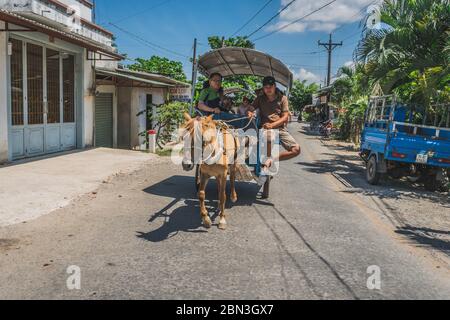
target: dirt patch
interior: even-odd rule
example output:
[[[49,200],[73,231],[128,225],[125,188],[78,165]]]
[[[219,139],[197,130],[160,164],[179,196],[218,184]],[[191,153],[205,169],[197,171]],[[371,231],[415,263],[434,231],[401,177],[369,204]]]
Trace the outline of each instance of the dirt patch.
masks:
[[[21,240],[15,239],[0,239],[0,252],[3,252],[14,249],[19,245],[20,241]]]

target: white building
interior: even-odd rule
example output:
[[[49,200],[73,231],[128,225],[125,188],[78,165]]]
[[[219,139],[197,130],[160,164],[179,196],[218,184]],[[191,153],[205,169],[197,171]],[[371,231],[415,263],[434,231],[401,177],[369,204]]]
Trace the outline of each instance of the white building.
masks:
[[[97,147],[113,147],[132,148],[142,145],[144,137],[139,138],[138,133],[148,128],[145,115],[135,116],[150,105],[163,103],[168,97],[169,88],[186,85],[162,76],[140,73],[118,69],[118,61],[124,59],[113,46],[113,34],[92,22],[92,6],[91,0],[0,0],[0,163],[78,148]]]

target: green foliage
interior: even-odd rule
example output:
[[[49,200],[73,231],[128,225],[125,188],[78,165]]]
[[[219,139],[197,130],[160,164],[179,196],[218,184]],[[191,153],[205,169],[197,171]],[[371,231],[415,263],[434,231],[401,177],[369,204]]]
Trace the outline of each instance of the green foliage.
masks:
[[[136,59],[136,63],[129,66],[129,69],[136,71],[142,71],[151,73],[155,73],[167,76],[176,80],[184,82],[187,82],[187,78],[184,72],[182,63],[178,61],[169,60],[168,58],[156,56],[152,56],[150,59],[146,59],[140,58]]]
[[[255,48],[255,44],[248,39],[249,38],[239,36],[235,38],[230,38],[226,39],[218,36],[212,36],[208,38],[208,42],[212,50],[218,49],[224,47],[222,46],[229,47],[236,47],[249,48],[253,49]]]
[[[364,64],[358,63],[352,66],[343,66],[338,72],[338,78],[332,85],[331,99],[333,104],[340,108],[344,112],[339,113],[337,124],[339,131],[339,138],[345,140],[350,140],[356,143],[359,143],[359,139],[362,129],[365,111],[367,107],[367,103],[369,94],[369,87],[370,87]]]
[[[337,125],[339,129],[339,138],[343,140],[350,140],[358,145],[362,130],[365,112],[367,107],[367,100],[363,97],[353,103],[350,103],[345,106],[345,112],[339,114]]]
[[[396,93],[402,96],[407,102],[412,101],[428,106],[442,98],[441,92],[446,90],[449,81],[450,45],[449,35],[450,31],[450,0],[407,0],[401,1],[385,0],[380,9],[381,21],[387,27],[380,29],[365,29],[361,40],[355,53],[356,58],[365,65],[368,75],[373,82],[379,82],[382,86],[384,93]]]
[[[291,91],[290,98],[290,106],[293,111],[297,111],[301,112],[305,106],[312,104],[312,95],[319,89],[318,85],[314,83],[312,84],[308,84],[304,81],[295,80]]]
[[[450,102],[450,23],[450,0],[407,0],[401,1],[385,0],[379,10],[383,28],[371,29],[365,28],[355,53],[357,64],[353,67],[342,67],[339,72],[339,78],[332,84],[332,103],[346,111],[339,115],[338,124],[340,131],[341,138],[348,139],[358,142],[368,98],[376,84],[383,89],[384,94],[396,94],[402,102],[418,104],[430,112],[432,103]],[[414,119],[420,122],[421,118]]]
[[[156,117],[153,117],[153,114],[150,109],[147,114],[148,120],[155,122],[155,127],[157,131],[157,141],[158,147],[162,148],[165,144],[171,141],[172,135],[175,131],[184,121],[184,113],[189,111],[189,104],[181,102],[169,102],[158,106],[157,107]],[[143,132],[139,134],[142,136],[146,136],[147,132]]]

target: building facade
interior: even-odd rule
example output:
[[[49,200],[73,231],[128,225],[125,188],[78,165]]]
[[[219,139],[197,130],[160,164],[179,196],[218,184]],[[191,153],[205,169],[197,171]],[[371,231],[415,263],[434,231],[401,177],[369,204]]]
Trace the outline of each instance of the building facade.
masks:
[[[135,148],[143,145],[145,137],[140,137],[139,133],[149,126],[142,111],[151,106],[167,101],[169,88],[186,85],[162,76],[133,72],[117,68],[122,58],[113,44],[113,34],[94,23],[92,18],[93,6],[90,0],[0,0],[0,163],[69,150],[93,147],[110,147]]]

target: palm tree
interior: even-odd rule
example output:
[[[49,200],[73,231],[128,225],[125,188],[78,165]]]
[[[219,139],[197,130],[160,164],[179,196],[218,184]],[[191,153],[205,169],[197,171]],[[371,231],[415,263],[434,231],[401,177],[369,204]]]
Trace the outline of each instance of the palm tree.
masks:
[[[365,65],[366,72],[373,81],[381,84],[384,92],[393,92],[397,89],[414,87],[414,90],[410,90],[408,98],[429,106],[438,94],[438,90],[443,89],[449,81],[450,47],[450,0],[385,0],[379,9],[382,27],[375,29],[365,28],[361,39],[355,52],[355,59]]]
[[[363,116],[367,105],[367,100],[369,83],[365,71],[365,65],[357,63],[352,66],[344,66],[339,69],[338,74],[338,78],[332,83],[332,101],[345,110],[345,112],[340,114],[338,125],[340,128],[340,137],[346,140],[350,138],[357,143],[359,142],[358,138],[362,127]]]

